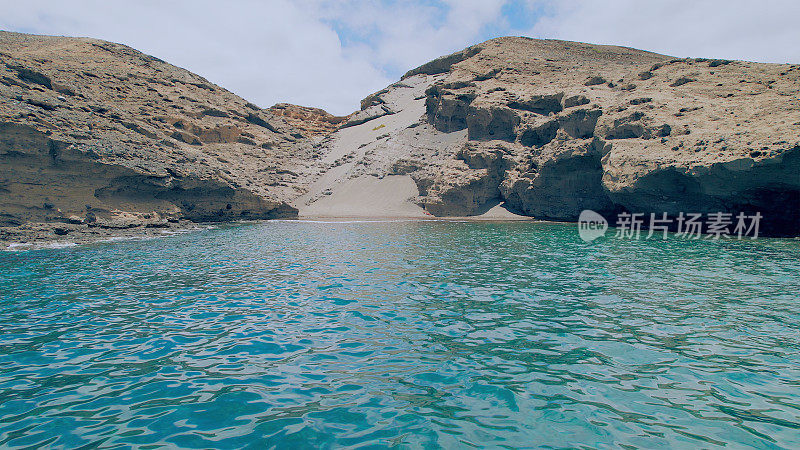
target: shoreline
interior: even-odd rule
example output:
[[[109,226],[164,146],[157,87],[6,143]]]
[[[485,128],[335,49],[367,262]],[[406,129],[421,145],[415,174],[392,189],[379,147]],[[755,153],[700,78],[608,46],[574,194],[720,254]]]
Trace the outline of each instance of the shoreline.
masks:
[[[84,225],[65,224],[57,222],[51,223],[28,223],[11,227],[0,227],[0,251],[14,252],[18,251],[69,248],[89,244],[141,239],[151,239],[206,229],[211,224],[184,221],[157,226],[135,226],[122,228],[104,227],[91,227]]]
[[[0,251],[14,252],[20,251],[67,248],[89,244],[130,240],[151,239],[207,229],[212,226],[218,226],[275,222],[338,223],[377,223],[408,222],[531,222],[550,223],[525,216],[510,217],[478,216],[453,217],[417,216],[354,216],[340,215],[336,216],[310,215],[291,218],[256,220],[247,220],[224,222],[193,222],[184,220],[156,227],[148,226],[138,226],[121,228],[107,227],[93,227],[56,222],[48,223],[30,223],[9,227],[0,227]]]
[[[0,252],[11,252],[67,248],[100,243],[110,243],[129,240],[146,240],[205,230],[215,227],[262,224],[272,222],[286,222],[332,224],[378,223],[423,222],[480,223],[525,223],[558,224],[566,226],[577,225],[577,222],[542,220],[526,216],[506,217],[497,217],[489,215],[469,216],[428,217],[410,216],[352,216],[342,215],[336,216],[311,215],[289,218],[254,220],[245,220],[222,222],[194,222],[183,220],[158,227],[141,226],[122,228],[76,226],[68,233],[60,235],[53,230],[65,228],[63,223],[29,223],[14,227],[0,227]],[[787,240],[800,242],[800,237],[785,237],[759,236],[758,240],[769,239]]]

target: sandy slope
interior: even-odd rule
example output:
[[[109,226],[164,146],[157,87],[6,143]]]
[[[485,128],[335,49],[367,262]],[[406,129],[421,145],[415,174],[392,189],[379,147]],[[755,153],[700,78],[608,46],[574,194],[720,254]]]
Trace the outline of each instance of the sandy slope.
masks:
[[[420,194],[414,182],[408,175],[387,175],[382,171],[369,169],[374,165],[380,165],[383,158],[387,164],[394,161],[393,152],[387,148],[387,135],[393,134],[418,122],[425,112],[424,90],[431,84],[435,77],[422,75],[408,79],[399,87],[388,93],[386,100],[396,113],[383,115],[358,125],[343,128],[334,135],[334,141],[317,163],[323,173],[309,185],[307,193],[294,200],[293,205],[298,208],[302,217],[426,217],[425,211],[411,200]],[[371,159],[373,164],[363,162]]]
[[[352,179],[341,179],[333,180],[328,185],[332,193],[325,196],[300,210],[300,217],[426,217],[423,208],[409,201],[419,194],[415,182],[408,176],[387,176],[382,179],[366,175]]]
[[[459,147],[467,139],[463,132],[437,134],[432,140],[425,130],[425,91],[442,76],[416,75],[397,83],[380,95],[380,102],[396,113],[382,115],[360,124],[341,129],[333,135],[333,142],[323,147],[327,152],[318,160],[321,174],[309,184],[307,193],[299,197],[292,203],[298,209],[300,218],[433,218],[416,202],[420,195],[416,182],[408,174],[393,174],[391,166],[399,160],[411,158],[410,150],[426,147],[438,154],[438,148]],[[472,220],[527,220],[531,218],[510,212],[500,201],[477,214],[468,218]]]

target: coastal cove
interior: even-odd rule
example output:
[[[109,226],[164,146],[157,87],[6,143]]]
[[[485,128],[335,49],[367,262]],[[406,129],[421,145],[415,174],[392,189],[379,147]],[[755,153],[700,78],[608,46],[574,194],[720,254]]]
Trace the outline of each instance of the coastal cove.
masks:
[[[0,449],[185,449],[682,449],[709,448],[800,449],[800,50],[799,1],[727,4],[574,0],[224,2],[192,1],[161,2],[7,2],[0,15]]]
[[[273,219],[269,221],[257,220],[243,220],[224,222],[201,222],[179,221],[151,226],[145,224],[133,222],[114,227],[96,227],[85,224],[35,223],[14,227],[0,228],[0,251],[20,251],[65,248],[81,245],[96,244],[130,240],[148,240],[209,229],[224,228],[273,222],[363,223],[398,222],[513,222],[517,221],[542,222],[532,218],[515,214],[498,205],[477,216],[451,217],[439,218],[419,213],[415,215],[374,215],[348,216],[340,215],[318,216],[304,216],[292,219]]]
[[[800,107],[800,65],[699,58],[680,58],[624,47],[512,36],[491,39],[413,68],[395,82],[363,98],[358,111],[336,117],[320,109],[280,103],[264,109],[192,72],[120,44],[93,39],[30,35],[0,31],[0,243],[113,234],[132,228],[183,228],[182,222],[224,222],[328,216],[379,217],[479,217],[501,203],[515,214],[542,220],[576,222],[584,209],[610,216],[622,211],[643,214],[760,214],[763,236],[792,237],[800,235]]]
[[[596,446],[707,447],[733,441],[756,448],[797,448],[800,417],[796,408],[800,361],[798,354],[800,243],[796,239],[714,240],[633,240],[607,237],[588,244],[579,239],[576,225],[538,222],[396,220],[386,221],[279,220],[217,227],[155,239],[93,244],[61,249],[0,253],[2,304],[0,311],[0,446],[162,445],[188,447],[295,446],[299,447],[376,446],[567,446],[592,441]]]

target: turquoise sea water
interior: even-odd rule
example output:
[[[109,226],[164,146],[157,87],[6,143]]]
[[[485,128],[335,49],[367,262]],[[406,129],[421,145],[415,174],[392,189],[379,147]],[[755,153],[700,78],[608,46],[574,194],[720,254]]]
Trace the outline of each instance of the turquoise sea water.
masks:
[[[215,448],[426,447],[618,447],[681,448],[715,447],[800,448],[800,243],[796,240],[710,241],[604,239],[583,244],[574,225],[529,223],[456,223],[438,222],[326,223],[280,221],[222,228],[152,240],[0,254],[0,446],[170,446]]]

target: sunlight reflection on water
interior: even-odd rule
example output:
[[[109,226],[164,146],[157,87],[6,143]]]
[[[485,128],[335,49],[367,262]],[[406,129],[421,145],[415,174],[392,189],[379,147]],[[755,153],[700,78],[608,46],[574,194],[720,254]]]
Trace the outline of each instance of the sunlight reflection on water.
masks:
[[[574,227],[561,224],[406,222],[325,223],[281,221],[215,229],[146,241],[128,241],[62,249],[0,254],[2,305],[0,316],[0,446],[167,445],[190,447],[276,446],[280,447],[377,446],[595,446],[698,447],[730,442],[764,448],[800,446],[800,245],[796,240],[725,241],[627,241],[608,239],[585,245]]]

